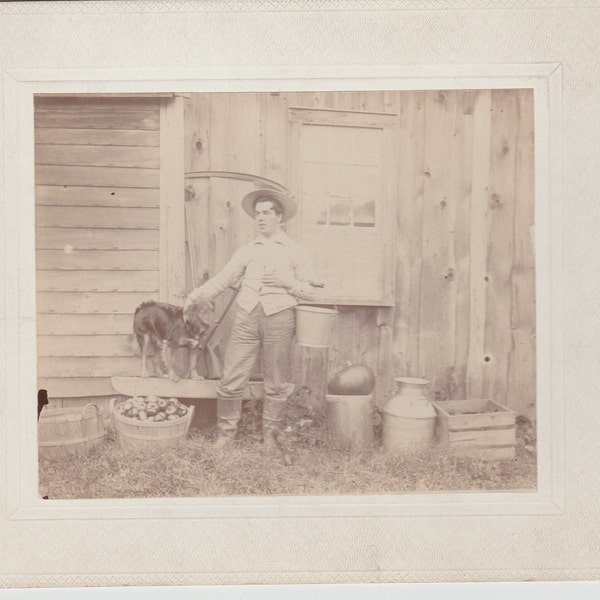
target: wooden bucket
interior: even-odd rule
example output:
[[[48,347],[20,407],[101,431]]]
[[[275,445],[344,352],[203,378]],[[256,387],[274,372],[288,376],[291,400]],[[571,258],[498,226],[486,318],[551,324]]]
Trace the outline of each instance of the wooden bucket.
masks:
[[[50,458],[74,455],[83,455],[87,454],[101,443],[106,434],[105,422],[102,413],[95,404],[87,404],[84,408],[77,407],[54,409],[45,409],[41,412],[38,424],[38,446],[40,456]]]
[[[113,397],[110,404],[110,410],[113,422],[115,435],[119,444],[125,447],[140,449],[165,448],[174,447],[182,443],[185,439],[193,417],[194,407],[189,405],[187,414],[177,420],[157,422],[139,420],[126,417],[118,413],[115,409],[115,400]]]

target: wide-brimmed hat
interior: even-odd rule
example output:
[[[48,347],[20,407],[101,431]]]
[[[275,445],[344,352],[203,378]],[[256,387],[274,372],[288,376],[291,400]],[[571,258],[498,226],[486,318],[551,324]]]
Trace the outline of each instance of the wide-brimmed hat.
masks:
[[[297,204],[293,198],[288,194],[271,189],[260,189],[249,193],[242,199],[242,206],[246,213],[253,218],[255,217],[254,207],[257,200],[260,199],[265,201],[274,200],[278,202],[282,209],[283,213],[281,223],[285,222],[292,218],[297,213]]]

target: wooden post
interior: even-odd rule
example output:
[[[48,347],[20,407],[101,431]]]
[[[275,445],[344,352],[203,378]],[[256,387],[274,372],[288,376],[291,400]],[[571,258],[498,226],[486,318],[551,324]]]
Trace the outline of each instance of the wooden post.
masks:
[[[298,356],[299,368],[296,373],[294,379],[297,391],[305,387],[308,391],[307,402],[309,407],[324,413],[326,406],[326,400],[328,371],[327,367],[328,363],[328,349],[324,348],[311,348],[297,345],[295,349]]]
[[[377,407],[383,407],[391,397],[393,390],[393,370],[392,349],[393,337],[394,307],[377,308],[377,325],[379,333],[376,375],[376,383],[374,401]]]
[[[160,112],[160,229],[159,262],[160,277],[159,284],[159,296],[162,301],[178,304],[182,303],[185,296],[185,222],[184,189],[185,185],[184,166],[184,121],[183,112],[184,100],[181,96],[162,100]]]

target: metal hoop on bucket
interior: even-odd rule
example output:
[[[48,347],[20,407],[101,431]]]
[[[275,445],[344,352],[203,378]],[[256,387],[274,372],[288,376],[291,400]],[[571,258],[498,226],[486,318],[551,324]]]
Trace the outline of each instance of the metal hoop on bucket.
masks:
[[[198,179],[221,178],[252,182],[256,184],[271,188],[279,192],[289,193],[289,190],[284,186],[272,180],[253,174],[240,172],[213,170],[205,171],[192,171],[185,173],[186,188],[188,181]],[[188,242],[191,248],[196,248],[194,227],[192,225],[193,221],[192,214],[192,205],[194,198],[193,194],[188,194],[186,189],[185,200],[186,224]],[[192,286],[195,289],[199,283],[197,277],[197,269],[195,253],[190,251],[190,259]]]
[[[258,175],[239,172],[227,171],[193,171],[185,174],[186,181],[189,179],[199,179],[216,177],[219,178],[234,179],[251,182],[268,186],[278,191],[289,193],[288,188],[274,181]]]

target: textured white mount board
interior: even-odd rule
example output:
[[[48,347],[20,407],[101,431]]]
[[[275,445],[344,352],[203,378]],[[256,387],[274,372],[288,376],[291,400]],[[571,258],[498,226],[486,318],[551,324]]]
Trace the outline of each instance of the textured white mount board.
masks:
[[[555,165],[554,183],[536,187],[540,204],[535,223],[541,223],[557,198],[570,204],[565,219],[565,257],[561,256],[561,237],[552,240],[558,255],[538,256],[544,273],[538,297],[542,306],[553,296],[547,323],[554,324],[563,285],[567,302],[552,336],[566,341],[565,357],[552,346],[554,368],[545,373],[547,391],[563,396],[562,370],[568,375],[568,404],[554,406],[552,416],[565,426],[568,461],[558,477],[558,489],[544,497],[557,514],[540,514],[540,498],[527,498],[518,517],[510,513],[511,498],[456,495],[441,519],[436,494],[399,499],[409,512],[394,517],[379,509],[388,499],[372,500],[371,515],[350,513],[345,505],[354,498],[333,499],[319,518],[319,501],[297,505],[298,518],[291,516],[284,500],[258,506],[256,515],[247,516],[247,504],[230,499],[212,501],[217,509],[237,510],[236,518],[198,517],[204,509],[198,499],[182,499],[181,505],[143,500],[71,503],[61,507],[52,502],[26,506],[31,492],[31,466],[36,460],[25,441],[33,439],[32,415],[13,401],[35,391],[27,379],[15,381],[15,375],[35,367],[31,352],[35,329],[30,270],[32,239],[31,147],[18,145],[17,173],[13,171],[15,144],[5,152],[3,177],[9,193],[1,212],[6,228],[1,256],[6,284],[3,327],[3,396],[13,403],[2,407],[2,425],[8,468],[1,471],[3,536],[0,571],[4,585],[81,585],[311,581],[419,581],[590,578],[598,576],[597,458],[597,338],[594,334],[597,317],[597,186],[595,162],[598,133],[598,57],[594,47],[595,6],[580,8],[572,2],[543,2],[532,8],[508,1],[500,3],[452,2],[452,10],[436,10],[432,4],[398,3],[408,11],[376,11],[370,1],[364,11],[304,14],[280,10],[263,20],[258,9],[246,14],[230,12],[186,14],[174,3],[156,3],[155,15],[144,19],[141,4],[97,3],[85,9],[74,3],[43,4],[32,7],[39,15],[24,15],[22,6],[3,7],[1,43],[5,93],[16,92],[17,102],[4,102],[3,140],[28,140],[33,130],[11,123],[16,113],[27,118],[31,97],[19,91],[28,79],[37,91],[130,91],[172,91],[196,77],[195,89],[273,89],[273,77],[288,76],[280,89],[308,86],[332,90],[371,85],[392,90],[398,81],[428,89],[444,87],[435,81],[437,67],[441,81],[481,87],[505,87],[511,80],[511,62],[517,71],[532,63],[563,63],[557,78],[565,77],[563,161]],[[560,428],[540,441],[552,460],[561,464]],[[486,75],[469,75],[469,64],[492,64]],[[548,464],[540,464],[540,481],[548,480]],[[34,553],[39,539],[52,551]],[[411,65],[405,78],[401,66],[386,70],[386,65]],[[161,519],[142,513],[150,507]],[[490,82],[495,69],[501,80]],[[95,12],[92,20],[80,12]],[[552,214],[561,224],[560,211]],[[540,329],[541,344],[548,342]],[[256,77],[250,85],[243,78]]]

